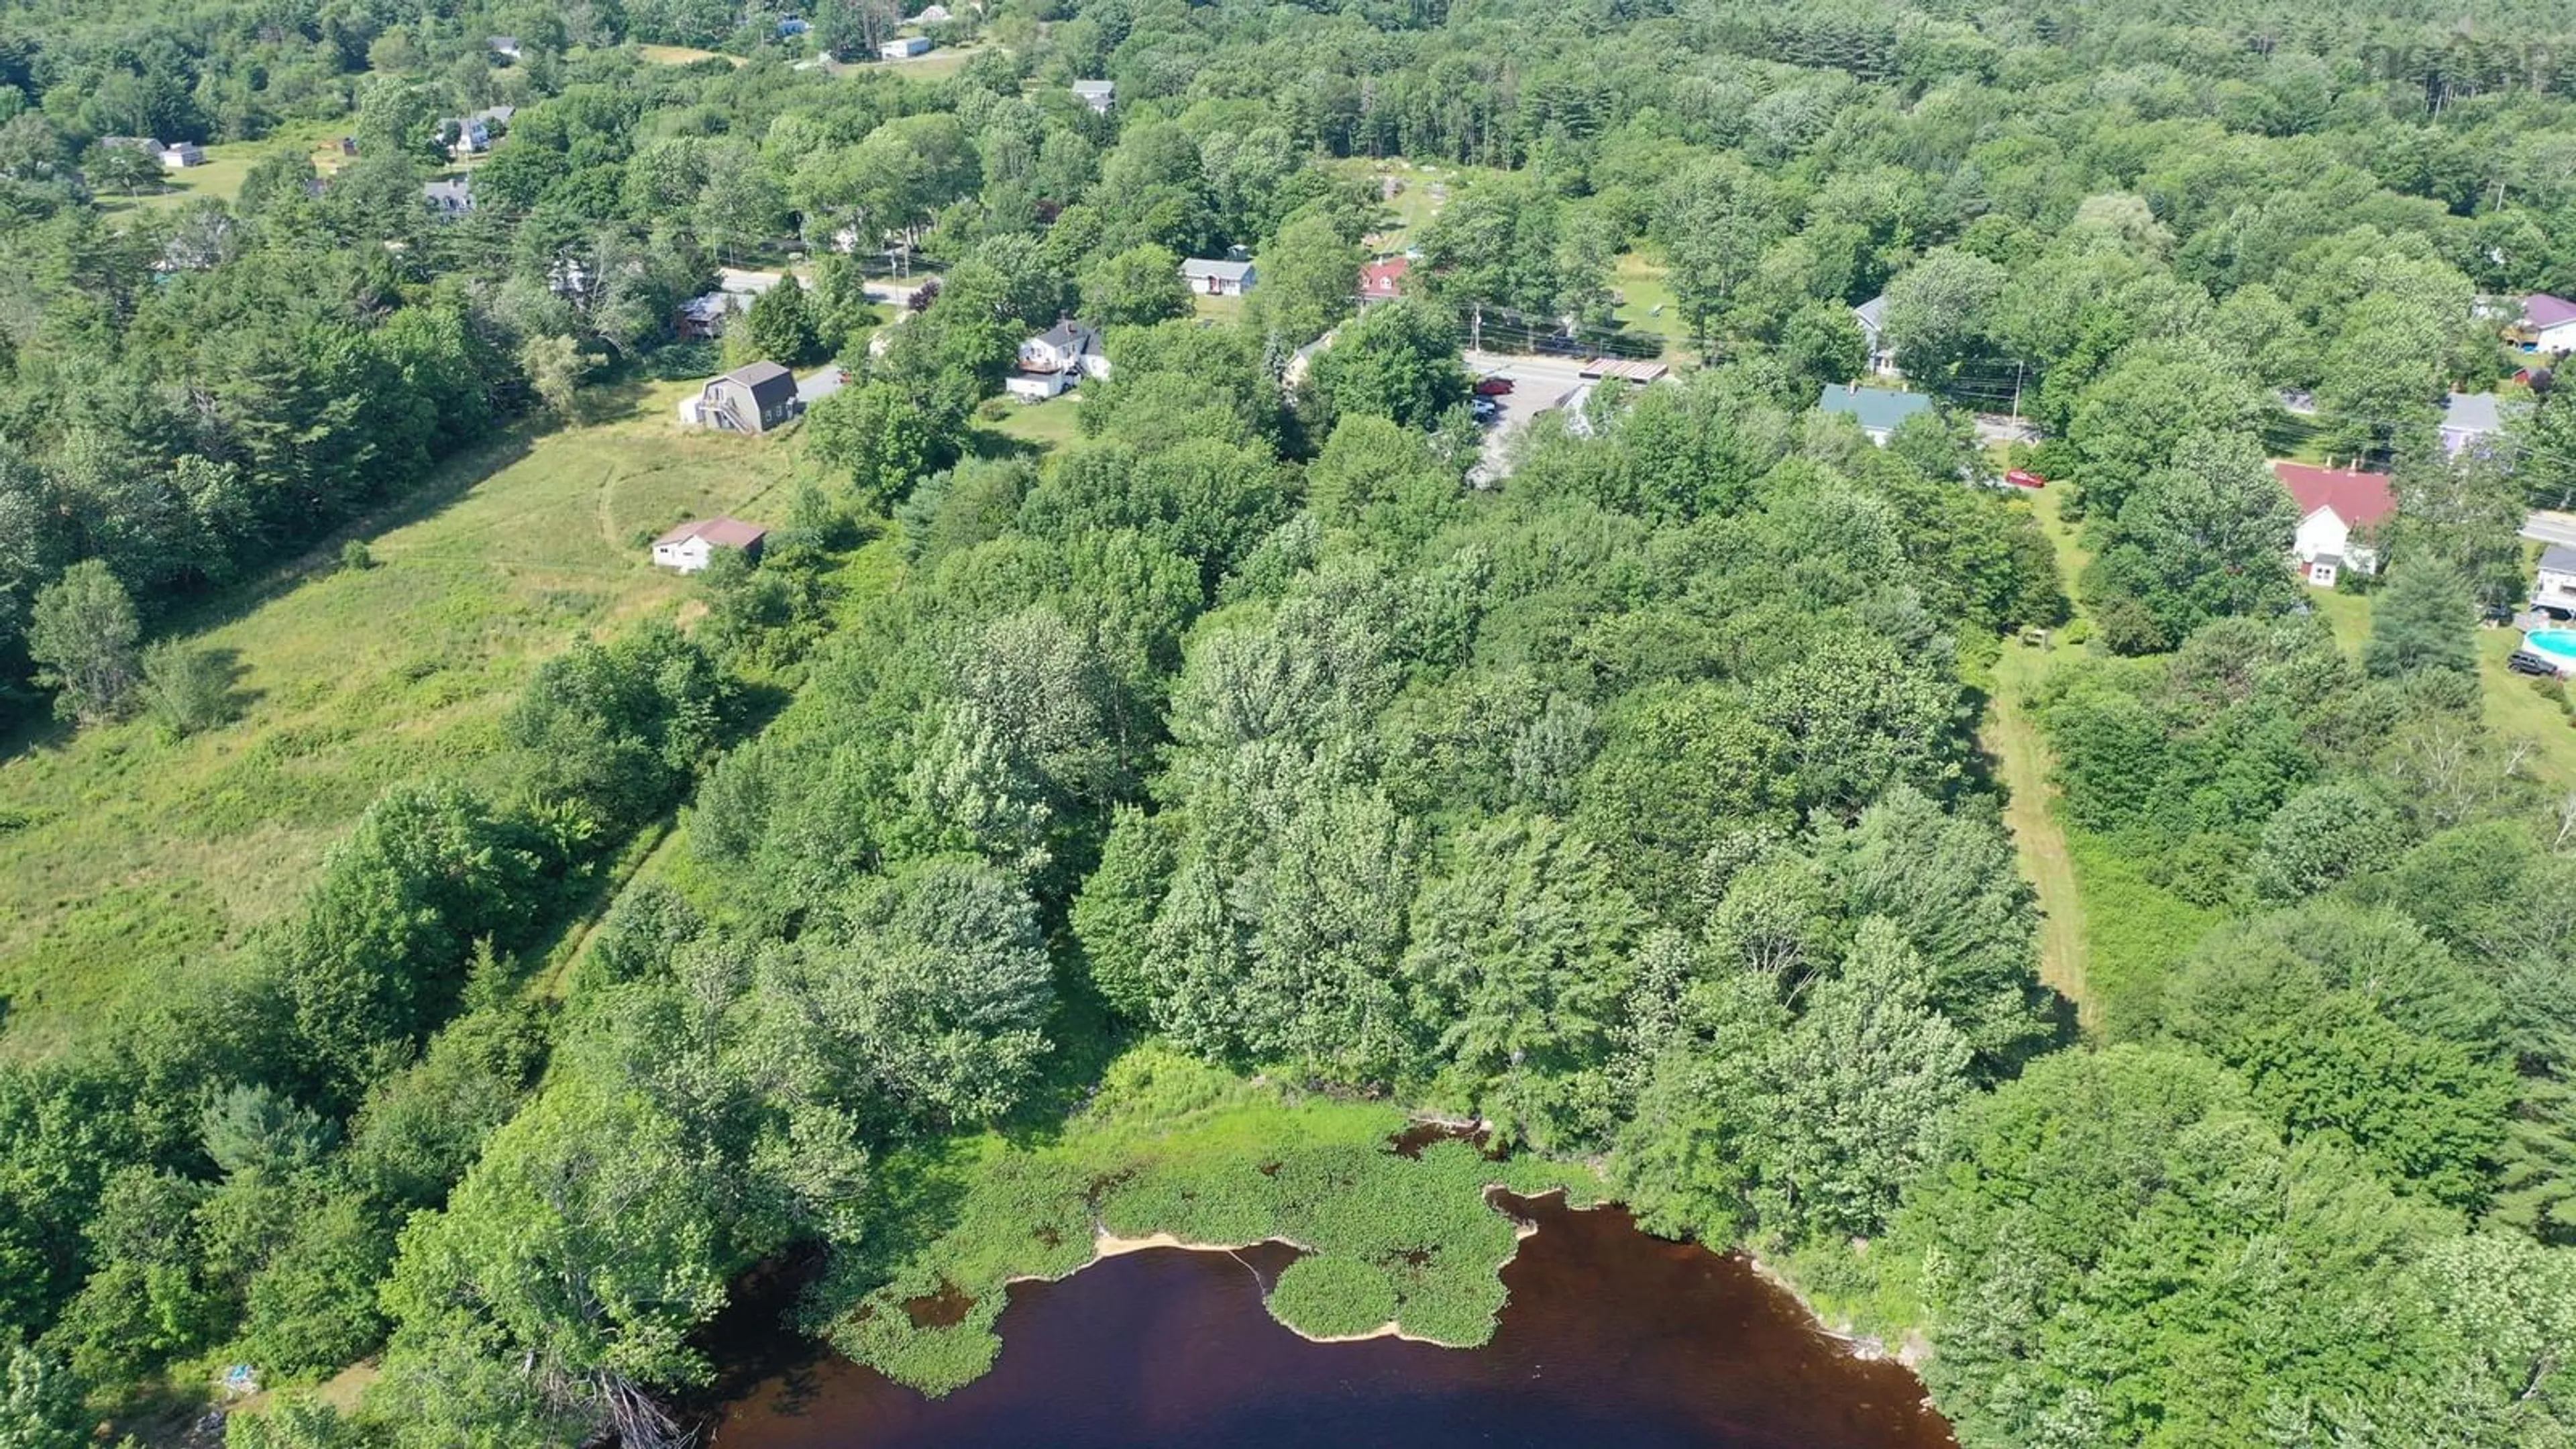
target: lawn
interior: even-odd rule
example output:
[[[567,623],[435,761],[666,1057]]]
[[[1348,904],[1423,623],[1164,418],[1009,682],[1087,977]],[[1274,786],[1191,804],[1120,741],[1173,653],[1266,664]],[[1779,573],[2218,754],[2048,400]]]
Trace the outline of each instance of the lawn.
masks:
[[[1239,321],[1245,311],[1246,299],[1240,295],[1226,296],[1192,292],[1193,313],[1198,319],[1227,323]]]
[[[779,444],[682,432],[669,415],[677,387],[652,389],[621,419],[533,438],[512,435],[457,463],[416,502],[366,526],[375,568],[340,571],[336,540],[279,575],[213,600],[168,630],[234,662],[244,713],[233,725],[177,743],[140,721],[19,743],[0,773],[0,996],[8,1005],[0,1048],[19,1055],[48,1051],[134,986],[182,990],[191,973],[214,968],[255,930],[288,914],[327,851],[387,785],[440,772],[471,778],[496,749],[512,693],[534,665],[584,633],[680,608],[692,585],[649,568],[641,543],[684,515],[730,510],[761,518],[760,499],[788,470]]]
[[[2531,677],[2512,673],[2504,661],[2520,645],[2521,633],[2511,628],[2479,629],[2476,638],[2484,717],[2487,725],[2506,738],[2532,742],[2534,748],[2524,765],[2554,799],[2576,789],[2576,731],[2557,702],[2538,691]],[[2305,596],[2329,624],[2346,655],[2358,659],[2370,632],[2373,597],[2311,588]]]
[[[1015,405],[997,422],[989,426],[992,431],[1050,453],[1076,440],[1080,393],[1075,391],[1041,403]]]

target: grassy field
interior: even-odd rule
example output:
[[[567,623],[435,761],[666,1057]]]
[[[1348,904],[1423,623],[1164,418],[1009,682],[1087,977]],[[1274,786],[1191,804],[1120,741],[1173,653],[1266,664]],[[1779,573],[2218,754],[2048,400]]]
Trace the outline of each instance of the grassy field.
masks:
[[[1663,356],[1668,361],[1683,354],[1679,341],[1683,328],[1667,278],[1669,269],[1658,259],[1632,251],[1617,256],[1611,284],[1622,298],[1613,315],[1622,325],[1633,330],[1661,334],[1665,339]]]
[[[844,1352],[930,1394],[946,1393],[987,1371],[1001,1348],[993,1329],[1014,1279],[1062,1276],[1090,1263],[1107,1239],[1142,1240],[1165,1234],[1182,1244],[1235,1247],[1277,1238],[1311,1250],[1271,1287],[1270,1310],[1290,1327],[1316,1337],[1364,1334],[1395,1324],[1408,1334],[1464,1347],[1489,1339],[1505,1296],[1497,1274],[1518,1240],[1512,1223],[1484,1200],[1484,1184],[1497,1181],[1525,1194],[1564,1186],[1588,1202],[1600,1189],[1590,1170],[1523,1157],[1489,1163],[1466,1141],[1436,1142],[1411,1159],[1389,1149],[1408,1119],[1393,1106],[1310,1096],[1243,1079],[1150,1044],[1114,1061],[1089,1106],[1040,1140],[1018,1144],[992,1134],[909,1151],[881,1165],[874,1194],[886,1214],[866,1236],[869,1252],[844,1283],[868,1290],[838,1319],[833,1340]],[[948,1311],[916,1313],[925,1300]]]
[[[305,154],[325,176],[344,164],[337,139],[347,131],[346,119],[336,122],[309,121],[286,126],[259,140],[223,143],[204,147],[207,159],[204,165],[166,172],[167,190],[142,196],[102,198],[99,210],[110,214],[142,208],[170,208],[204,196],[229,202],[237,198],[246,176],[259,161],[281,152]]]
[[[788,470],[779,444],[681,432],[668,411],[678,388],[653,389],[621,419],[535,438],[510,437],[458,462],[412,506],[366,526],[377,567],[353,574],[336,568],[336,541],[278,576],[215,600],[167,630],[232,660],[245,709],[232,726],[174,743],[143,721],[20,742],[0,767],[0,997],[9,1003],[0,1049],[27,1055],[59,1046],[82,1021],[138,984],[168,991],[291,909],[328,849],[387,785],[439,771],[468,776],[495,750],[512,692],[535,664],[582,634],[681,606],[692,585],[650,568],[639,542],[682,516],[727,510],[760,519],[761,498]]]
[[[637,47],[639,54],[647,63],[669,65],[683,65],[710,59],[723,59],[738,68],[746,63],[744,58],[725,55],[719,52],[685,46],[644,44]]]

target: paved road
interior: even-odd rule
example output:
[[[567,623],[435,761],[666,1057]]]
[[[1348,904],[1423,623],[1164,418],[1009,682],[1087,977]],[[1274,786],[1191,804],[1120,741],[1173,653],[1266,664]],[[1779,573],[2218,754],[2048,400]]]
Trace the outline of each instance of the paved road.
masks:
[[[2576,513],[2559,512],[2543,510],[2531,513],[2521,531],[2522,536],[2549,544],[2576,547]]]
[[[808,406],[839,391],[843,385],[842,370],[835,361],[798,380],[797,394],[799,401]]]

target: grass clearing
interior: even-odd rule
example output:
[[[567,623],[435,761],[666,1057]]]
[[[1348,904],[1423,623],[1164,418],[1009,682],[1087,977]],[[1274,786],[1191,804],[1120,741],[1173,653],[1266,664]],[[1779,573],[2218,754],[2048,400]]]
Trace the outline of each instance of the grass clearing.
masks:
[[[1465,1347],[1487,1341],[1505,1297],[1498,1271],[1517,1246],[1516,1225],[1484,1198],[1488,1182],[1529,1193],[1564,1187],[1589,1202],[1600,1190],[1590,1170],[1523,1157],[1491,1163],[1466,1141],[1433,1142],[1416,1159],[1395,1155],[1388,1142],[1409,1124],[1396,1107],[1315,1097],[1240,1078],[1149,1043],[1112,1062],[1091,1104],[1043,1139],[1016,1143],[994,1133],[910,1151],[882,1165],[876,1191],[887,1215],[866,1237],[873,1251],[842,1280],[856,1306],[832,1327],[837,1348],[928,1394],[945,1394],[988,1371],[1002,1347],[993,1330],[1014,1279],[1063,1276],[1095,1260],[1102,1236],[1233,1247],[1278,1238],[1310,1250],[1276,1285],[1268,1306],[1286,1325],[1317,1338],[1369,1333],[1392,1323],[1409,1335]]]
[[[1682,326],[1668,279],[1669,269],[1662,261],[1639,252],[1625,252],[1616,257],[1611,284],[1621,299],[1612,316],[1629,331],[1658,334],[1665,340],[1661,356],[1668,361],[1683,355],[1678,339]]]
[[[1040,403],[1014,405],[1001,419],[987,426],[987,430],[1046,452],[1052,452],[1072,443],[1078,437],[1079,391],[1074,391]]]
[[[142,720],[21,743],[0,769],[0,998],[9,1003],[0,1048],[22,1057],[55,1049],[132,989],[183,990],[261,927],[290,914],[327,852],[388,785],[436,774],[469,778],[497,751],[513,693],[535,665],[581,636],[682,607],[693,586],[650,567],[639,541],[685,515],[749,512],[786,473],[788,454],[774,443],[683,432],[669,416],[678,387],[660,387],[619,420],[534,437],[513,433],[457,461],[409,503],[366,525],[375,568],[339,571],[336,539],[268,579],[216,598],[159,631],[223,655],[235,668],[242,714],[232,725],[174,743]]]
[[[738,69],[747,62],[742,58],[700,48],[673,45],[641,44],[636,48],[640,57],[648,63],[663,65],[684,65],[706,60],[725,60]]]
[[[205,147],[206,163],[165,173],[166,190],[142,196],[101,198],[99,210],[107,214],[139,210],[174,208],[201,197],[231,202],[237,199],[249,172],[262,160],[279,153],[299,153],[309,157],[319,173],[327,175],[346,163],[337,142],[348,126],[343,122],[309,121],[293,123],[257,140],[221,143]]]
[[[2004,818],[2024,877],[2034,885],[2040,910],[2039,973],[2042,982],[2075,1004],[2079,1024],[2089,1031],[2096,1026],[2097,1011],[2089,987],[2089,945],[2084,898],[2076,877],[2072,851],[2056,812],[2056,791],[2050,779],[2055,763],[2046,741],[2024,702],[2051,666],[2048,649],[2008,640],[1994,668],[1994,681],[1980,738],[2006,791]]]

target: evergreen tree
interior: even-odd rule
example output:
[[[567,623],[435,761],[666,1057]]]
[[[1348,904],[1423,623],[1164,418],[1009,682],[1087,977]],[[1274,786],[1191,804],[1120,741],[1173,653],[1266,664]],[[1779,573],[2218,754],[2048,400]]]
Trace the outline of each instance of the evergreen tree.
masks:
[[[2456,569],[2437,561],[2400,561],[2373,608],[2370,636],[2363,654],[2365,667],[2372,676],[2388,678],[2429,670],[2471,677],[2476,671],[2475,610],[2465,581]]]

